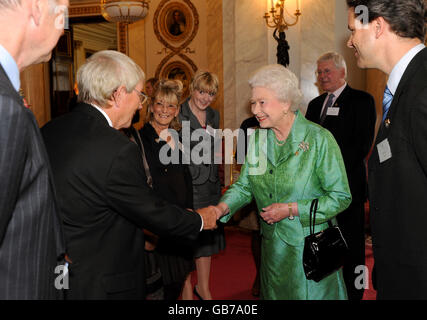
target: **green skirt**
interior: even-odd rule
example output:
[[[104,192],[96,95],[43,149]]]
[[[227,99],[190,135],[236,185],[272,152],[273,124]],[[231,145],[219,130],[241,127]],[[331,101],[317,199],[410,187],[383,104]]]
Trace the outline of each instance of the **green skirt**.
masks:
[[[267,300],[347,300],[347,296],[346,289],[341,269],[335,272],[318,282],[311,280],[307,280],[304,273],[302,260],[304,245],[298,246],[291,246],[275,235],[270,239],[262,238],[261,263],[260,273],[261,281],[261,293],[260,298]]]

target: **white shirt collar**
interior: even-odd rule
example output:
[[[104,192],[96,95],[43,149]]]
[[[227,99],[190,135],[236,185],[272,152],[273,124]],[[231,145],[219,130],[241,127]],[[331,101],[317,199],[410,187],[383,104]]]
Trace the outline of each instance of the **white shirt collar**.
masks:
[[[0,63],[16,91],[19,92],[20,86],[20,76],[19,69],[15,61],[8,51],[0,44]]]
[[[327,101],[330,94],[333,94],[334,96],[334,97],[332,101],[332,105],[333,105],[340,95],[344,90],[347,85],[347,82],[345,82],[344,85],[339,88],[335,91],[331,93],[328,92],[328,94],[325,99],[323,103],[322,109],[321,112],[321,114],[326,106]]]
[[[336,91],[332,92],[333,95],[334,93],[334,100],[336,100],[344,90],[347,85],[346,81],[344,84],[344,85],[337,89]]]
[[[397,89],[399,83],[407,67],[412,60],[415,56],[417,54],[426,47],[425,46],[424,44],[418,44],[418,45],[414,47],[405,54],[394,67],[391,72],[388,80],[387,85],[392,94],[394,95]]]
[[[112,122],[108,115],[107,114],[103,109],[96,105],[92,103],[90,104],[97,109],[106,119],[110,127],[113,127]]]

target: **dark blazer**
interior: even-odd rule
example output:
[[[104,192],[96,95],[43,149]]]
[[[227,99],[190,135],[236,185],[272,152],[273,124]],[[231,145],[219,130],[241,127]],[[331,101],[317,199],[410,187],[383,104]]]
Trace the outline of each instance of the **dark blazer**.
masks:
[[[367,188],[366,169],[364,161],[368,154],[373,142],[374,138],[376,115],[374,98],[369,94],[363,91],[356,90],[347,85],[344,90],[335,102],[334,107],[340,107],[339,116],[327,116],[322,126],[330,131],[335,138],[340,148],[344,161],[353,201],[364,202],[367,197]],[[306,114],[307,119],[319,124],[321,110],[328,93],[324,93],[310,102]]]
[[[61,298],[62,290],[54,289],[55,278],[60,274],[55,274],[55,267],[59,264],[65,250],[52,176],[44,144],[37,124],[31,111],[23,106],[22,100],[12,85],[2,67],[0,65],[0,299],[50,299]]]
[[[181,150],[177,149],[173,152],[179,152],[179,163],[163,164],[158,156],[164,148],[169,150],[168,155],[171,155],[171,149],[166,143],[166,142],[160,139],[155,130],[150,123],[146,123],[140,131],[141,138],[144,146],[146,157],[153,180],[153,189],[158,195],[163,197],[171,203],[178,205],[185,208],[193,208],[193,203],[192,182],[190,173],[187,165],[182,162],[183,156]]]
[[[184,148],[184,152],[190,156],[190,151],[185,149],[193,151],[196,146],[200,149],[199,155],[203,158],[205,148],[199,148],[205,143],[209,143],[208,150],[210,150],[210,157],[207,157],[207,161],[197,165],[191,158],[189,169],[192,177],[193,191],[193,196],[194,208],[205,207],[209,205],[216,205],[220,199],[221,193],[221,189],[219,175],[219,166],[215,162],[215,143],[220,143],[221,139],[215,139],[204,130],[202,130],[203,136],[196,141],[190,141],[190,137],[196,129],[202,129],[197,119],[191,111],[187,100],[181,106],[179,117],[181,124],[185,121],[189,121],[190,127],[189,131],[186,130],[185,124],[183,124],[183,130],[181,131]],[[219,112],[209,107],[206,110],[206,124],[214,129],[219,129]],[[216,162],[220,163],[221,159]]]
[[[376,281],[379,299],[427,299],[427,235],[427,116],[427,49],[424,49],[413,58],[403,75],[395,93],[388,115],[389,125],[382,123],[378,133],[373,151],[369,161],[369,194],[371,213],[371,223],[376,273]],[[380,163],[377,145],[387,139],[392,157]]]
[[[169,204],[160,198],[148,187],[140,152],[137,145],[132,142],[122,133],[109,126],[104,116],[92,106],[85,104],[79,104],[71,112],[48,123],[42,130],[51,162],[58,191],[58,198],[63,214],[63,222],[69,256],[71,260],[68,299],[141,299],[145,297],[144,250],[144,236],[141,229],[145,228],[159,235],[186,236],[194,240],[198,235],[201,227],[201,219],[199,215]]]

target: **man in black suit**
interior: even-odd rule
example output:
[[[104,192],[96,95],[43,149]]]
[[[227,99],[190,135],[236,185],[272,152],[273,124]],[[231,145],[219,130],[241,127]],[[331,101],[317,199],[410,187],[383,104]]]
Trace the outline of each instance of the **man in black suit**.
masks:
[[[0,299],[54,299],[62,297],[61,280],[55,288],[55,279],[64,271],[59,267],[65,250],[59,214],[52,177],[44,144],[37,123],[31,111],[25,107],[18,93],[20,86],[19,72],[29,65],[49,60],[53,49],[63,31],[63,10],[68,4],[68,0],[38,0],[14,1],[0,0]]]
[[[359,1],[347,0],[349,7],[348,23],[351,35],[347,45],[355,50],[358,66],[362,68],[377,68],[389,76],[383,102],[383,117],[368,166],[369,194],[377,295],[377,299],[427,299],[427,238],[426,234],[427,224],[427,53],[424,44],[426,28],[425,23],[426,9],[424,0],[381,0]]]
[[[77,76],[80,103],[69,113],[46,124],[42,130],[54,174],[63,220],[69,265],[69,289],[66,293],[66,299],[143,299],[145,295],[144,250],[144,235],[142,227],[159,235],[178,236],[196,239],[202,228],[211,229],[216,226],[216,214],[214,210],[198,209],[199,214],[167,203],[157,196],[148,185],[140,152],[136,144],[132,142],[119,130],[130,126],[135,112],[140,109],[147,97],[141,93],[144,83],[144,72],[129,57],[116,51],[100,51],[90,57],[79,70]]]
[[[310,102],[306,114],[306,118],[325,127],[333,134],[342,152],[352,196],[352,202],[348,209],[337,215],[337,220],[350,249],[350,253],[343,269],[343,273],[349,299],[354,300],[361,300],[364,292],[363,286],[355,284],[356,279],[361,276],[356,266],[365,266],[364,205],[367,195],[367,188],[365,161],[373,142],[376,116],[374,99],[370,94],[351,88],[346,82],[346,64],[344,59],[339,53],[329,52],[320,57],[317,62],[317,73],[318,84],[324,93]]]

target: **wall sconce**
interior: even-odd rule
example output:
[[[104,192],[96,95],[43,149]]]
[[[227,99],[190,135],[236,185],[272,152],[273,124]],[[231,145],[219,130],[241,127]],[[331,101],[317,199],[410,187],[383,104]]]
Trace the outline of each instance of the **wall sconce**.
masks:
[[[289,27],[297,24],[301,15],[300,6],[300,0],[296,0],[296,10],[294,14],[295,18],[293,22],[287,22],[285,16],[285,11],[290,16],[291,16],[287,11],[285,5],[286,0],[278,0],[274,6],[274,0],[271,0],[271,9],[270,11],[271,15],[267,12],[264,16],[267,26],[271,28],[275,28],[273,35],[274,39],[278,42],[277,51],[277,62],[287,67],[289,64],[289,51],[290,47],[286,39],[285,29],[286,31]],[[277,31],[279,31],[279,36],[277,36]]]
[[[149,6],[148,5],[148,1],[140,0],[129,1],[125,0],[101,0],[101,12],[103,16],[107,21],[112,22],[132,23],[145,18],[148,13]]]

